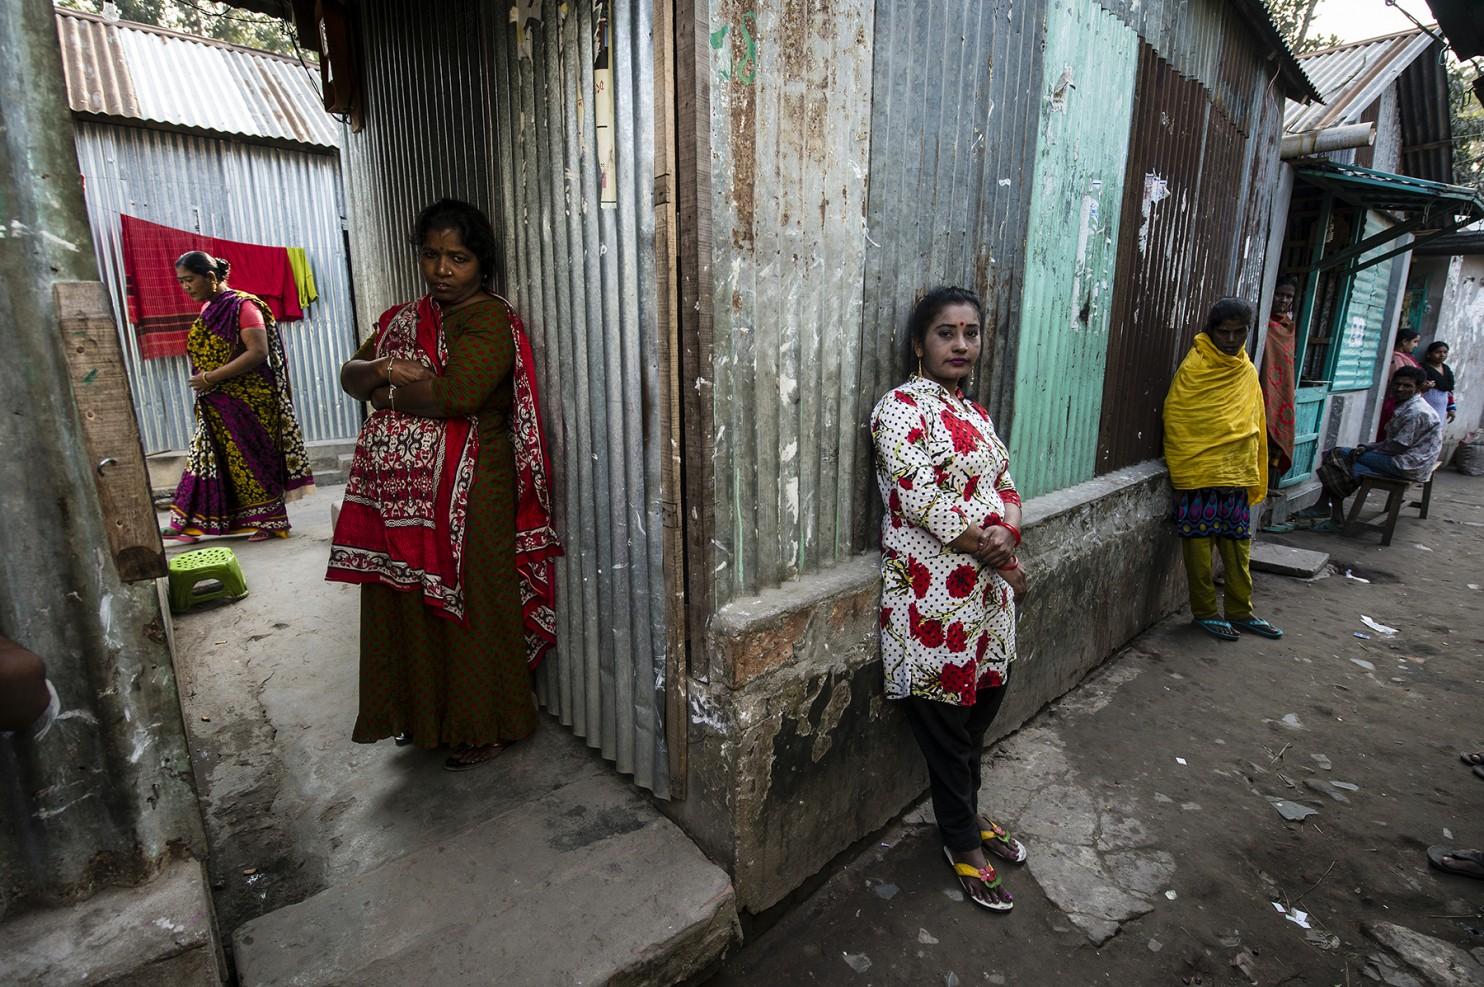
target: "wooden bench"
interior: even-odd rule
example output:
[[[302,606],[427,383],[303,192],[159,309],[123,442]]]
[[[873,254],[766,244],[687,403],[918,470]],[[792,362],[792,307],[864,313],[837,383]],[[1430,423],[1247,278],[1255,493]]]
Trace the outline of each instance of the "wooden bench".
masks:
[[[1381,546],[1390,546],[1395,527],[1409,491],[1413,486],[1421,488],[1421,498],[1404,505],[1419,508],[1419,518],[1427,519],[1434,475],[1442,463],[1434,463],[1425,481],[1413,481],[1404,479],[1368,475],[1361,478],[1361,487],[1357,490],[1342,532],[1348,537],[1356,537],[1365,529],[1381,532]],[[1386,507],[1370,520],[1360,520],[1368,496],[1374,490],[1384,491],[1387,495]]]

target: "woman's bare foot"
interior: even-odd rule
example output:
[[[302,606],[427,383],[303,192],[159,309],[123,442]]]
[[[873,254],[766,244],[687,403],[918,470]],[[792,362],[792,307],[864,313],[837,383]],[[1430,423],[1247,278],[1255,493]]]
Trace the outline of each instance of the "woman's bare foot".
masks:
[[[446,759],[444,766],[445,770],[457,772],[473,769],[491,761],[503,751],[504,745],[496,743],[482,746],[459,745],[452,755]]]

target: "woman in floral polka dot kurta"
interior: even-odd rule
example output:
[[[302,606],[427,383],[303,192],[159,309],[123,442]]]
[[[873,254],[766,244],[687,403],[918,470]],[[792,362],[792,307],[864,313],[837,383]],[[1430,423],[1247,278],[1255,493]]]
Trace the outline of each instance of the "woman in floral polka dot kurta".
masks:
[[[881,642],[887,698],[900,700],[928,764],[935,810],[947,854],[972,902],[993,910],[1009,910],[1013,901],[984,855],[986,850],[1014,863],[1025,860],[1025,846],[977,812],[982,740],[1002,700],[1015,647],[1015,604],[1027,586],[1014,551],[1020,540],[1020,499],[1011,476],[1008,450],[996,433],[985,409],[965,396],[960,388],[979,355],[981,310],[977,297],[961,288],[939,288],[922,298],[908,324],[920,371],[880,399],[871,418],[878,482],[883,500]]]

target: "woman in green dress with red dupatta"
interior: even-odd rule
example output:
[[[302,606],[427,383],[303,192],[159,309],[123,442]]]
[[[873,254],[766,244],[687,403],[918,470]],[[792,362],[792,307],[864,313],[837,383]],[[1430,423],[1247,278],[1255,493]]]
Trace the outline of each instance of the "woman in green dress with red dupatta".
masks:
[[[562,553],[551,524],[549,472],[540,428],[531,348],[519,318],[508,303],[486,289],[495,274],[495,238],[485,215],[468,203],[442,199],[419,214],[413,238],[428,294],[383,313],[377,331],[341,369],[342,388],[375,408],[360,433],[333,542],[328,579],[362,584],[360,699],[353,741],[367,743],[389,737],[424,748],[451,747],[445,768],[459,772],[486,763],[509,744],[528,737],[537,725],[530,673],[554,642],[554,558]]]

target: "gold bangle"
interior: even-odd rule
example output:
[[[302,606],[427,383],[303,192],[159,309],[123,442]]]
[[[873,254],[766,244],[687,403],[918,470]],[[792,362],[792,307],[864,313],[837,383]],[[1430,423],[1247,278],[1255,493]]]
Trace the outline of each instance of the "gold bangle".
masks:
[[[388,398],[390,411],[391,410],[395,411],[395,395],[396,385],[388,384]]]
[[[393,386],[392,375],[394,362],[395,358],[389,356],[386,368],[386,378],[389,386]]]

